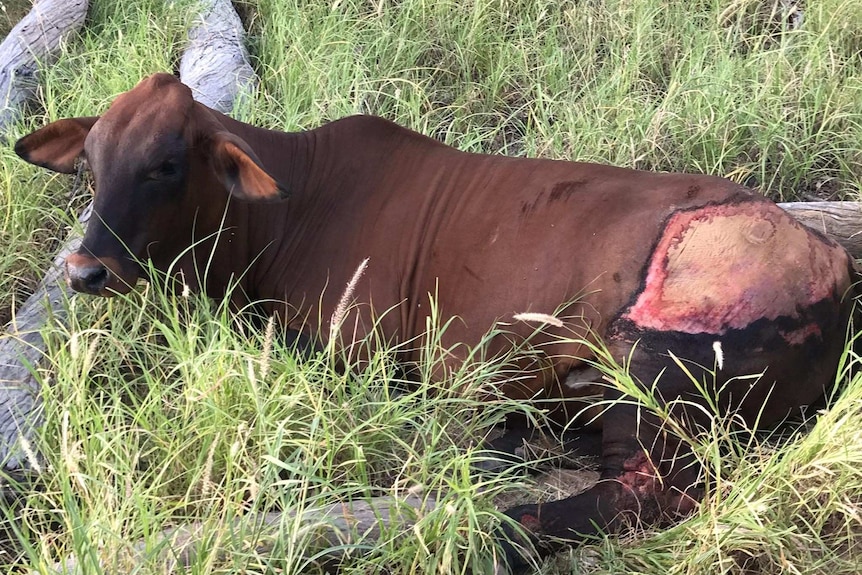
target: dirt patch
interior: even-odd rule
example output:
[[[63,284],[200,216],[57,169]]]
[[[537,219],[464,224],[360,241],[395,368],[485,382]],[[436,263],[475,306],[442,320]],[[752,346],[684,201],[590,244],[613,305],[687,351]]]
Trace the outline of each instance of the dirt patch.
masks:
[[[842,188],[841,184],[838,179],[825,177],[810,181],[803,182],[798,188],[797,193],[800,198],[805,201],[839,201],[844,199],[841,192]]]

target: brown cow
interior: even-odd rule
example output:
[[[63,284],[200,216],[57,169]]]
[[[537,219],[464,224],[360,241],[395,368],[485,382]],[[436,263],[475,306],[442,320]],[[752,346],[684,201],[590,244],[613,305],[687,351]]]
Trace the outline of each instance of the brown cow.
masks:
[[[96,180],[95,209],[81,248],[67,259],[68,282],[77,291],[104,296],[130,291],[144,271],[140,262],[149,259],[157,270],[182,272],[186,282],[218,299],[229,291],[236,307],[259,301],[287,327],[322,342],[328,339],[328,323],[345,285],[364,258],[370,261],[353,294],[358,305],[344,335],[364,335],[374,324],[388,342],[421,339],[433,293],[442,318],[460,316],[445,332],[443,344],[476,344],[497,321],[512,322],[509,335],[490,342],[492,354],[533,333],[536,325],[513,322],[513,313],[556,313],[565,323],[542,333],[548,366],[500,387],[509,398],[551,400],[579,396],[584,387],[566,384],[569,374],[583,372],[592,352],[577,338],[602,339],[617,360],[628,359],[631,373],[648,389],[662,375],[653,391],[664,400],[705,401],[667,352],[715,370],[693,370],[726,410],[737,410],[747,420],[769,423],[818,398],[833,382],[852,308],[850,259],[843,249],[797,223],[770,201],[726,179],[701,175],[647,173],[601,165],[465,153],[376,117],[349,117],[300,134],[269,131],[235,121],[195,102],[189,89],[169,74],[156,74],[118,97],[103,116],[58,120],[18,141],[14,150],[27,161],[63,173],[74,172],[76,159],[85,156]],[[548,504],[520,506],[507,512],[540,541],[547,536],[575,541],[600,529],[615,530],[633,513],[650,521],[691,509],[699,493],[699,471],[686,444],[659,429],[663,422],[626,400],[607,405],[603,415],[601,475],[603,480],[583,494]],[[583,405],[567,402],[575,408],[557,412],[566,421]],[[506,546],[512,566],[522,561],[513,546]],[[624,397],[615,387],[606,387],[607,401]],[[417,361],[419,351],[402,351],[404,362]],[[678,413],[697,424],[697,413]],[[737,377],[762,373],[758,381]]]

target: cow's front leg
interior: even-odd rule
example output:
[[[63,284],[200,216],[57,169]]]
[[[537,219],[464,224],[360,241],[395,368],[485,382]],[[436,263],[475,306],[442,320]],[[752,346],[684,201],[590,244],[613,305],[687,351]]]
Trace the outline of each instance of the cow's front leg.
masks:
[[[546,556],[567,544],[576,543],[601,532],[612,533],[641,522],[648,524],[675,518],[692,510],[701,496],[699,465],[695,462],[689,446],[662,428],[659,418],[636,405],[616,402],[609,405],[604,415],[603,446],[601,477],[597,484],[583,493],[554,502],[516,506],[505,512],[514,522],[502,525],[501,547],[505,562],[513,571],[528,566],[533,551],[540,557]],[[616,390],[608,390],[608,399],[621,396]]]

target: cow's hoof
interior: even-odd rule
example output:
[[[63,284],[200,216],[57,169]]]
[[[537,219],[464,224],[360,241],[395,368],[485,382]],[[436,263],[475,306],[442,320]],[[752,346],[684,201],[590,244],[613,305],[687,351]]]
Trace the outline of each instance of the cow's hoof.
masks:
[[[540,528],[538,519],[536,515],[537,505],[523,505],[504,511],[514,522],[506,521],[499,527],[496,537],[500,554],[495,564],[495,574],[512,573],[523,573],[535,566],[538,560],[549,552],[539,538]]]

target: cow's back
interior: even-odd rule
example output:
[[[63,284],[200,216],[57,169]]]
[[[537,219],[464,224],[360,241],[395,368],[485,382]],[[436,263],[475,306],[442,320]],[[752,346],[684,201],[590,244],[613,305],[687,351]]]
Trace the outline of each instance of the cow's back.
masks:
[[[417,297],[439,282],[441,303],[452,314],[465,314],[486,323],[522,312],[556,313],[563,303],[582,302],[561,315],[586,315],[595,330],[602,332],[606,322],[629,300],[643,280],[644,267],[672,213],[718,202],[761,201],[755,196],[729,181],[711,177],[639,172],[598,165],[540,160],[512,160],[469,156],[464,177],[441,192],[452,197],[441,216],[426,250],[414,293]]]

